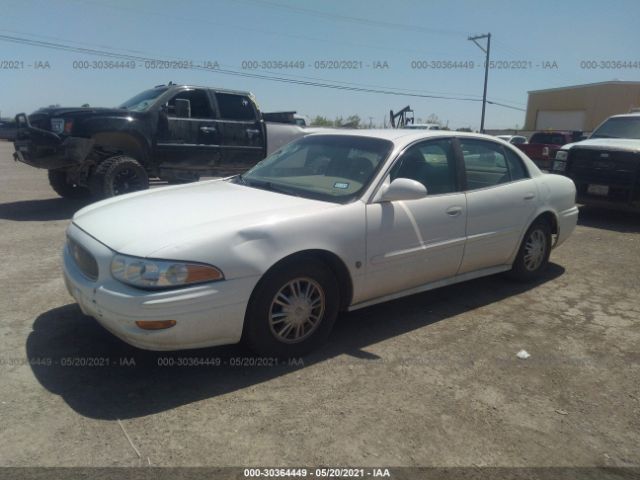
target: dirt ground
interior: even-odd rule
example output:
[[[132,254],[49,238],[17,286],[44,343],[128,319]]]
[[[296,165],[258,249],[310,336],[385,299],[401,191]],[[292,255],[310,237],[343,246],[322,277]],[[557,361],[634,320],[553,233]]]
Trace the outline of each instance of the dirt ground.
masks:
[[[255,367],[235,365],[252,354],[238,346],[169,353],[142,352],[117,340],[81,312],[64,289],[60,256],[70,216],[83,205],[59,198],[47,185],[46,172],[13,162],[11,143],[0,142],[0,431],[0,466],[320,466],[636,466],[640,464],[640,216],[583,210],[577,231],[551,256],[552,263],[543,281],[533,284],[515,284],[501,276],[485,278],[341,315],[328,345],[299,364]],[[167,359],[222,358],[222,366],[164,367]],[[522,348],[532,355],[524,361],[515,356]],[[89,357],[103,366],[81,366]]]

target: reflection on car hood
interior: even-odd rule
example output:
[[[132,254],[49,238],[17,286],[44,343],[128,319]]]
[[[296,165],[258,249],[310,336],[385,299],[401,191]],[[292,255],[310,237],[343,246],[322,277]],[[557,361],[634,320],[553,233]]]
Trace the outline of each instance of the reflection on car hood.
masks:
[[[188,236],[188,229],[212,236],[229,234],[254,225],[275,224],[283,220],[338,206],[337,204],[291,196],[218,180],[156,189],[113,198],[90,205],[77,212],[73,219],[74,224],[113,250],[135,256],[151,256],[153,252],[174,244]]]

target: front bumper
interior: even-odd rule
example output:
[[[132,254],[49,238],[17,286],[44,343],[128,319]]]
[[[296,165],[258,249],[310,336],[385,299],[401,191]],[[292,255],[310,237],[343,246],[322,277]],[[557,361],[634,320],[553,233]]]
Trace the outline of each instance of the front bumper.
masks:
[[[153,350],[178,350],[236,343],[241,339],[245,312],[250,295],[259,277],[250,277],[228,280],[168,291],[148,291],[132,288],[111,278],[110,265],[114,252],[72,224],[67,231],[68,235],[95,256],[99,269],[98,280],[93,281],[86,277],[77,266],[69,250],[65,247],[63,256],[64,276],[67,289],[85,314],[94,317],[102,326],[127,343],[142,349]],[[138,320],[176,320],[176,326],[163,330],[142,330],[134,323]]]
[[[94,145],[94,140],[80,137],[61,137],[50,131],[34,127],[29,122],[28,117],[24,114],[20,114],[15,117],[17,126],[14,143],[15,151],[13,155],[15,160],[37,168],[50,169],[55,169],[76,166],[84,162]]]

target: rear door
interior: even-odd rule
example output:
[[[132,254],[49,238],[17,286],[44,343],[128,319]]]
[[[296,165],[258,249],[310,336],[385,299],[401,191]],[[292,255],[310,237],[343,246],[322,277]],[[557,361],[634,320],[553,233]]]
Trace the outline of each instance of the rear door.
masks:
[[[415,200],[372,203],[367,205],[367,298],[374,298],[420,286],[424,284],[454,276],[459,268],[463,255],[467,215],[466,198],[460,187],[453,138],[424,141],[409,147],[396,161],[390,172],[388,182],[398,178],[409,178],[422,183],[427,189],[427,197]]]
[[[519,245],[520,238],[532,219],[536,206],[538,191],[534,180],[530,178],[521,158],[509,148],[489,140],[468,139],[459,138],[465,172],[467,209],[467,240],[461,267],[458,273],[463,273],[507,264]]]
[[[159,119],[157,146],[157,155],[161,168],[176,169],[205,170],[218,164],[220,160],[220,133],[217,126],[215,110],[209,95],[205,89],[190,88],[182,90],[169,99],[164,106]],[[176,103],[178,99],[189,101],[189,107],[187,112],[179,112],[176,108]]]
[[[216,92],[215,97],[220,116],[219,125],[221,131],[222,155],[223,168],[227,174],[242,173],[264,158],[265,146],[264,125],[258,114],[258,111],[252,99],[248,96],[240,94],[221,92]]]

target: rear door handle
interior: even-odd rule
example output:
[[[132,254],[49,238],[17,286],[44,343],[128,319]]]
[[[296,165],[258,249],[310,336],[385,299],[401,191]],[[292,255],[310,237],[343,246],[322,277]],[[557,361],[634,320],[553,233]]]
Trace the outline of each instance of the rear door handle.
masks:
[[[529,200],[534,199],[536,195],[533,193],[528,193],[523,197],[525,201],[526,200]]]
[[[200,131],[204,133],[213,133],[217,131],[216,127],[214,126],[202,126],[201,128],[200,126]]]
[[[260,133],[260,130],[256,129],[247,129],[246,131],[248,134],[255,135]]]
[[[450,216],[457,216],[461,214],[462,212],[462,207],[458,206],[452,206],[454,207],[449,207],[446,211],[446,213]]]

